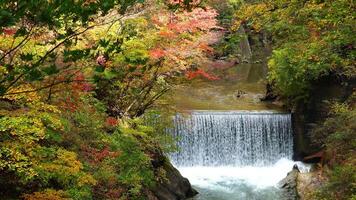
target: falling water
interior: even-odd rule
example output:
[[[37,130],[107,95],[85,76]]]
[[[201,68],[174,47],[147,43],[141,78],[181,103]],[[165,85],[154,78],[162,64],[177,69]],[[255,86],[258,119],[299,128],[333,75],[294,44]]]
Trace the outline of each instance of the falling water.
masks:
[[[177,144],[180,149],[180,151],[171,155],[173,164],[180,167],[203,166],[267,166],[275,164],[279,159],[284,158],[291,159],[293,151],[293,143],[290,114],[275,113],[269,112],[209,112],[193,112],[189,118],[178,115],[174,118],[175,128],[172,134],[179,139]]]
[[[172,162],[181,171],[182,175],[187,177],[193,185],[200,193],[197,199],[204,200],[275,200],[279,198],[278,194],[279,190],[275,187],[280,180],[285,177],[295,163],[291,160],[293,152],[293,141],[291,123],[291,115],[284,113],[276,113],[267,111],[263,112],[244,112],[228,111],[224,112],[200,111],[194,111],[187,117],[178,114],[174,119],[175,128],[172,131],[173,136],[178,139],[177,144],[180,151],[170,155]]]

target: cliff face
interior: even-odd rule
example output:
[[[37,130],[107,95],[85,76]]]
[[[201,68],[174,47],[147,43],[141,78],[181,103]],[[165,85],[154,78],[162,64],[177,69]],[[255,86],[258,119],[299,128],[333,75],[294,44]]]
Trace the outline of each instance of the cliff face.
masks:
[[[328,102],[338,101],[342,102],[348,98],[352,93],[353,89],[356,85],[356,80],[347,80],[331,75],[322,78],[314,83],[310,98],[309,98],[308,102],[301,102],[296,103],[292,109],[292,114],[294,137],[294,160],[303,160],[304,157],[315,153],[319,151],[320,147],[313,145],[311,141],[311,133],[314,127],[316,127],[319,123],[324,121],[327,116],[329,112]]]

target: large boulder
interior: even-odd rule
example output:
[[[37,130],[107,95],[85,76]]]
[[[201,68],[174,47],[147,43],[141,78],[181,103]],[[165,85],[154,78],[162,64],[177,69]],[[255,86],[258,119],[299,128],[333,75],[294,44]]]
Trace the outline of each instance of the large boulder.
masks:
[[[166,178],[164,182],[162,183],[158,183],[154,189],[152,191],[156,197],[160,200],[181,200],[189,198],[194,196],[199,193],[198,192],[192,188],[190,182],[180,174],[180,172],[169,163],[165,163],[164,169],[166,172]]]

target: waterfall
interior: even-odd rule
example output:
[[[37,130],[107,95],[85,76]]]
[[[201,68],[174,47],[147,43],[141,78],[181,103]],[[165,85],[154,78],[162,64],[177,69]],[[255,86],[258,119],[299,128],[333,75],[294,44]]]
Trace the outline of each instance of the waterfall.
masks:
[[[175,166],[182,167],[202,166],[207,167],[214,167],[229,166],[233,167],[254,166],[270,166],[276,163],[279,159],[284,158],[291,159],[293,151],[293,141],[291,123],[291,115],[286,113],[260,112],[222,112],[194,111],[188,118],[178,114],[174,119],[175,128],[172,131],[173,136],[178,138],[177,146],[181,150],[170,155],[172,161]]]

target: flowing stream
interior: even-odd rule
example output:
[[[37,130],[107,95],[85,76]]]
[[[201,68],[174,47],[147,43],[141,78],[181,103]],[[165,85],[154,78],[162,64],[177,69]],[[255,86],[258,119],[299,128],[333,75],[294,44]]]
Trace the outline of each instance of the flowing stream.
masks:
[[[200,194],[194,199],[209,200],[267,200],[269,199],[274,200],[278,199],[278,192],[277,183],[286,176],[295,163],[291,160],[293,152],[293,141],[290,114],[284,113],[277,113],[266,111],[253,112],[249,111],[194,111],[188,116],[177,115],[174,120],[175,127],[172,132],[174,136],[178,138],[177,145],[181,151],[171,154],[172,163],[179,169],[183,176],[187,177]]]

